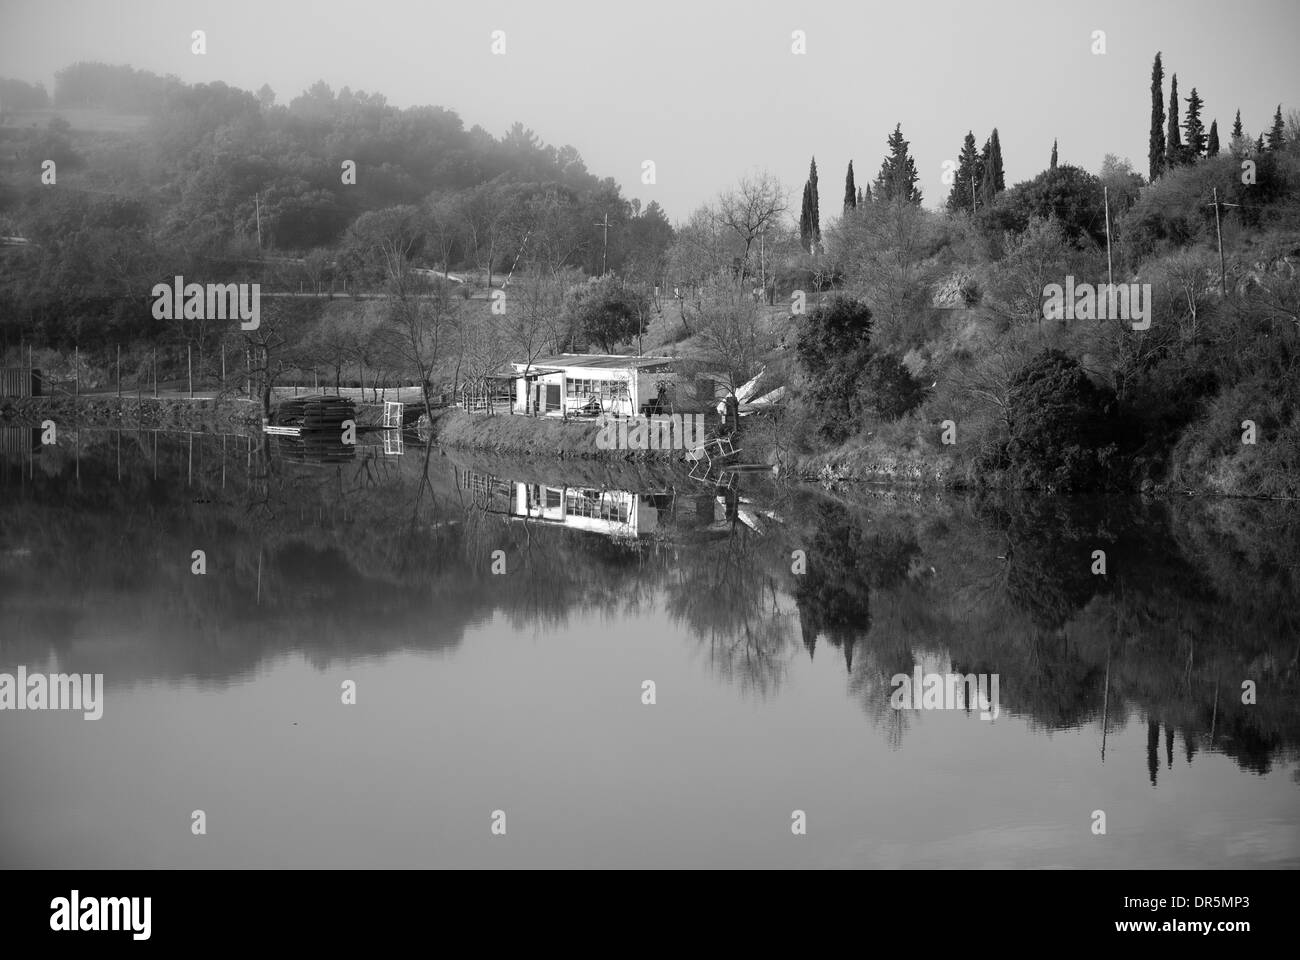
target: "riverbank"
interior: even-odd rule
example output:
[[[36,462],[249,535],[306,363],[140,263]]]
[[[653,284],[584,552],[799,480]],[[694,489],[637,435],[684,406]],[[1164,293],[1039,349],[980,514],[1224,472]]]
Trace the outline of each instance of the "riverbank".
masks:
[[[118,427],[128,426],[152,429],[179,429],[218,433],[261,431],[263,412],[260,402],[236,398],[186,398],[182,397],[148,398],[84,395],[75,399],[69,396],[47,397],[0,397],[0,422],[13,426],[40,426],[44,420],[52,420],[57,424]],[[370,404],[357,406],[356,423],[361,428],[377,426],[381,423],[383,405]]]
[[[261,403],[234,399],[143,398],[106,396],[44,397],[0,398],[0,421],[13,426],[40,426],[43,421],[52,420],[58,425],[141,426],[152,429],[186,429],[204,432],[244,432],[263,423]]]
[[[645,461],[671,462],[684,461],[686,451],[681,449],[632,450],[628,449],[602,449],[597,441],[602,426],[596,421],[569,421],[521,416],[467,413],[457,407],[435,412],[433,423],[433,441],[445,446],[517,457],[546,457],[566,460]]]

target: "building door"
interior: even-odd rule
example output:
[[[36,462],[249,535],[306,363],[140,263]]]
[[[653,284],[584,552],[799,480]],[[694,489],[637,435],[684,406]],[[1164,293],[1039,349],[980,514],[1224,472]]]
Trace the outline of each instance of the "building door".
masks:
[[[559,409],[561,405],[560,392],[560,384],[546,384],[546,405],[545,410]]]

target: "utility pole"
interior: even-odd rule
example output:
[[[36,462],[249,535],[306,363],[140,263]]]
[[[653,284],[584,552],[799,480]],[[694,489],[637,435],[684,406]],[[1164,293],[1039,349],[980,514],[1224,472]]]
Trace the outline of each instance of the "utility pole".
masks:
[[[1217,185],[1213,190],[1213,205],[1215,209],[1217,242],[1221,269],[1221,296],[1226,297],[1226,267],[1223,249],[1220,215],[1220,207],[1238,207],[1238,204],[1222,203],[1217,199]]]
[[[603,227],[602,265],[601,275],[603,276],[606,272],[608,228],[609,226],[607,212],[603,214],[602,221],[595,224],[594,225]]]
[[[262,237],[260,221],[260,195],[255,193],[255,204],[257,228],[258,237],[259,255],[262,249]]]

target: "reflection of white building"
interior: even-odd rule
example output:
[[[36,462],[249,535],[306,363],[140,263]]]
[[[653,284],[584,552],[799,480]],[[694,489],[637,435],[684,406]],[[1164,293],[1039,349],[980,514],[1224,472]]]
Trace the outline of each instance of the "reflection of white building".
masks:
[[[658,525],[658,511],[648,498],[628,491],[549,486],[515,482],[512,514],[519,517],[556,523],[571,528],[612,536],[636,537],[655,532]]]
[[[514,413],[538,413],[553,416],[576,413],[594,400],[599,401],[602,412],[626,416],[640,414],[646,405],[658,399],[662,389],[667,393],[675,383],[676,377],[672,370],[673,359],[666,357],[634,357],[630,356],[562,354],[539,359],[531,364],[513,362],[517,378]]]

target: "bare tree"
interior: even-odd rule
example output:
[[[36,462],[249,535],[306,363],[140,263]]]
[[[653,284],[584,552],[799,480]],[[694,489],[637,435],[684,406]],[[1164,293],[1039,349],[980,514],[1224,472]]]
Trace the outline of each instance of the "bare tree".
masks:
[[[743,176],[737,187],[724,193],[719,199],[716,211],[718,222],[735,235],[742,248],[739,278],[743,279],[748,274],[752,248],[763,231],[779,223],[789,207],[786,190],[776,178],[765,171]]]

